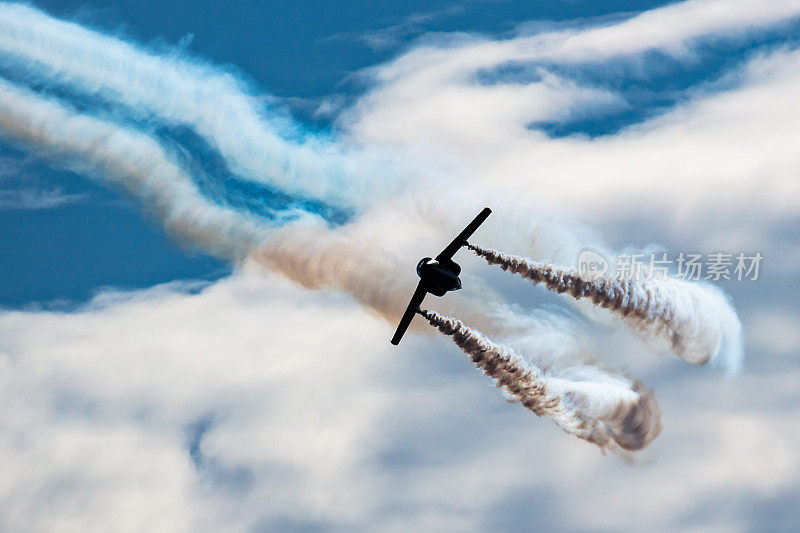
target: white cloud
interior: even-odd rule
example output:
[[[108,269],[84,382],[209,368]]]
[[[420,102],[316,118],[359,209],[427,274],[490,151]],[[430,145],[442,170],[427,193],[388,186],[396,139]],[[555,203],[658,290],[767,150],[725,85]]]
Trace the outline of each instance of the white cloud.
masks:
[[[137,294],[106,297],[75,314],[9,312],[2,315],[4,404],[16,407],[4,417],[3,456],[16,467],[3,491],[5,518],[13,530],[27,524],[36,529],[58,529],[77,520],[96,530],[143,530],[150,524],[172,530],[171,524],[190,524],[206,515],[201,495],[211,473],[195,471],[186,447],[186,427],[208,415],[220,426],[200,448],[216,462],[215,446],[222,449],[217,468],[269,470],[272,464],[294,474],[295,490],[313,500],[316,494],[335,493],[340,475],[349,469],[382,403],[380,389],[364,376],[389,350],[359,349],[358,332],[374,321],[332,294],[320,302],[281,283],[268,283],[254,278],[225,281],[196,295],[185,294],[179,286],[154,289]],[[319,352],[327,339],[349,329],[353,342]],[[336,502],[319,501],[316,512],[335,513]],[[46,505],[49,498],[56,502],[47,514],[29,506]],[[373,328],[367,339],[385,335],[387,327]],[[266,514],[286,509],[277,502]],[[316,331],[314,336],[301,334],[304,329]]]
[[[44,189],[34,188],[27,188],[23,189],[0,190],[0,210],[14,209],[23,210],[29,210],[50,209],[76,203],[84,200],[88,197],[83,194],[71,194],[65,193],[59,188]]]
[[[0,456],[5,467],[0,489],[3,530],[93,531],[278,529],[306,525],[363,530],[486,529],[503,517],[502,505],[519,500],[517,515],[556,527],[631,530],[679,527],[690,513],[723,494],[745,506],[796,486],[799,464],[795,436],[779,429],[800,422],[797,402],[784,405],[780,419],[770,410],[793,395],[794,370],[771,380],[769,402],[764,402],[765,377],[743,377],[727,386],[719,377],[655,379],[667,416],[666,430],[647,455],[654,463],[638,468],[601,455],[595,448],[566,436],[551,423],[509,403],[444,339],[411,336],[399,350],[387,344],[391,328],[339,294],[308,292],[259,274],[240,274],[197,291],[177,283],[133,293],[107,293],[76,312],[3,312],[0,316],[0,401]],[[698,524],[714,525],[724,515],[713,508],[701,511]],[[198,421],[207,420],[194,460],[189,451]],[[745,528],[747,516],[729,515],[731,527]]]
[[[800,357],[800,313],[789,309],[771,307],[773,308],[757,308],[752,310],[747,325],[751,340],[757,350],[771,353],[786,355],[796,358]]]
[[[0,156],[0,181],[4,181],[10,178],[17,176],[24,165],[24,161],[17,158],[5,156]]]
[[[639,469],[606,457],[518,407],[508,404],[445,340],[410,336],[399,351],[387,345],[391,327],[339,293],[304,291],[262,275],[240,274],[195,292],[180,284],[128,294],[106,293],[76,312],[1,312],[0,319],[0,447],[5,474],[0,478],[0,530],[211,530],[284,529],[302,525],[367,530],[569,529],[660,530],[694,527],[744,530],[773,525],[765,503],[800,490],[797,427],[796,368],[753,361],[755,370],[729,383],[674,361],[635,361],[657,393],[666,416],[665,432],[643,456],[654,462]],[[686,103],[655,119],[601,139],[551,139],[525,126],[533,120],[558,120],[627,105],[620,95],[541,70],[538,82],[476,84],[472,74],[513,61],[596,62],[657,48],[683,58],[696,38],[726,34],[735,39],[795,15],[797,2],[695,2],[672,5],[614,25],[492,42],[486,39],[416,49],[375,71],[378,86],[357,106],[351,132],[365,141],[450,154],[449,165],[467,170],[464,179],[512,188],[601,217],[611,225],[621,217],[677,211],[693,224],[711,212],[735,239],[732,213],[748,208],[756,242],[764,227],[796,212],[799,199],[792,172],[799,162],[790,138],[799,119],[793,101],[800,82],[794,71],[800,56],[789,49],[751,60],[732,85],[692,93]],[[586,240],[583,232],[531,207],[537,217],[516,208],[491,231],[494,238],[569,258]],[[791,318],[764,316],[768,327],[752,343],[768,352],[794,346]],[[442,208],[435,199],[414,197],[415,208],[441,230],[474,207]],[[367,237],[379,241],[397,214],[388,209]],[[428,247],[434,235],[399,247]],[[139,97],[153,98],[152,87],[138,86]],[[227,138],[227,126],[208,133]],[[127,79],[112,72],[114,84]]]
[[[800,82],[797,72],[800,53],[786,48],[752,58],[720,83],[687,91],[679,104],[659,116],[592,140],[583,136],[552,138],[529,125],[543,121],[563,122],[587,114],[625,109],[624,96],[591,82],[591,76],[576,82],[548,65],[573,64],[617,69],[620,61],[635,65],[640,77],[664,67],[640,54],[656,49],[683,61],[697,61],[685,56],[706,36],[718,41],[746,39],[749,34],[791,21],[800,7],[797,3],[692,1],[674,4],[614,24],[492,41],[488,39],[457,40],[436,46],[421,45],[389,63],[370,70],[375,85],[340,122],[362,142],[448,153],[456,171],[466,179],[529,194],[581,212],[583,217],[612,221],[627,217],[660,215],[680,222],[680,228],[691,234],[701,219],[725,236],[723,224],[713,224],[713,218],[740,216],[743,223],[783,221],[800,210],[800,193],[795,176],[800,160],[791,139],[800,119],[795,101]],[[513,65],[524,75],[481,84],[478,74]]]

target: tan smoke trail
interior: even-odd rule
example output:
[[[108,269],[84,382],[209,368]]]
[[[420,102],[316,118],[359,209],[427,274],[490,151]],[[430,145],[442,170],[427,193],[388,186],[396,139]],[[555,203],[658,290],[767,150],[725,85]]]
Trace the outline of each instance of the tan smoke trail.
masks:
[[[624,394],[615,394],[615,405],[610,408],[598,404],[597,398],[601,395],[580,388],[580,383],[567,383],[565,379],[548,375],[506,347],[494,343],[459,320],[443,316],[433,311],[419,310],[420,314],[442,333],[451,337],[457,346],[468,355],[473,363],[496,382],[497,387],[506,393],[511,401],[518,402],[538,416],[547,416],[565,431],[604,449],[635,451],[645,447],[660,434],[662,427],[660,409],[652,392],[637,381],[629,382],[631,386]]]
[[[588,280],[576,271],[469,244],[468,248],[491,264],[518,275],[557,293],[566,293],[576,299],[587,299],[597,306],[610,310],[644,335],[659,336],[668,340],[674,353],[683,359],[694,364],[705,364],[722,350],[733,351],[738,349],[742,326],[723,295],[711,286],[688,283],[672,279],[657,279],[643,280],[615,278],[603,276]],[[727,355],[735,360],[737,355]]]

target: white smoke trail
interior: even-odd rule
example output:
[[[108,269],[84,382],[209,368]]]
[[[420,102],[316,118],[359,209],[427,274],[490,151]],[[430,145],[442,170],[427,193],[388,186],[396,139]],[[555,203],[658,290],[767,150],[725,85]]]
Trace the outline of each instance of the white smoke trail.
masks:
[[[157,115],[169,123],[189,125],[221,153],[232,170],[243,178],[269,183],[287,192],[311,197],[342,206],[360,208],[369,202],[388,197],[426,170],[424,166],[395,165],[391,154],[346,146],[341,139],[329,140],[320,135],[304,135],[301,128],[278,113],[265,111],[262,98],[252,94],[240,79],[228,72],[173,53],[155,53],[71,22],[59,20],[23,3],[0,2],[0,60],[39,78],[65,84],[71,88],[127,106],[134,112]],[[796,15],[800,7],[797,1],[773,1],[767,8],[752,0],[739,0],[739,6],[747,16],[732,8],[721,19],[715,2],[683,2],[612,25],[602,25],[587,31],[566,30],[498,43],[479,42],[458,61],[457,70],[469,65],[476,69],[495,55],[477,49],[487,47],[515,50],[507,57],[522,61],[596,61],[618,55],[638,54],[651,47],[684,52],[687,42],[731,28],[735,34],[770,25]],[[648,29],[659,16],[674,22],[681,13],[688,14],[693,22],[683,23],[670,32],[651,32],[647,46],[621,37],[638,27]],[[417,73],[418,65],[406,57],[395,63],[390,77]],[[375,180],[374,175],[392,172],[392,180]],[[287,134],[298,141],[287,141]]]
[[[350,295],[372,312],[394,324],[399,319],[418,280],[413,268],[419,259],[416,242],[405,242],[397,237],[409,234],[408,229],[415,221],[420,228],[419,233],[412,231],[410,235],[426,234],[429,226],[415,216],[410,216],[390,204],[383,204],[380,209],[370,210],[344,226],[331,228],[326,223],[302,221],[274,229],[267,238],[251,251],[248,259],[255,264],[281,274],[299,285],[314,290],[338,290]],[[512,328],[524,327],[530,334],[551,325],[533,319],[520,319],[512,324],[506,311],[506,303],[476,278],[471,285],[472,291],[448,294],[441,304],[448,312],[455,312],[471,321],[478,321],[491,332],[500,334]],[[567,340],[562,338],[559,343],[567,345]],[[415,325],[417,331],[423,330]]]
[[[303,129],[286,118],[263,107],[264,97],[254,95],[232,74],[177,53],[154,53],[114,37],[54,18],[32,7],[19,3],[0,2],[0,63],[23,71],[39,80],[59,83],[74,91],[101,97],[110,102],[124,105],[134,114],[147,113],[169,124],[189,125],[224,157],[230,169],[240,177],[273,185],[282,191],[320,199],[327,203],[366,211],[370,206],[384,203],[402,193],[410,194],[420,214],[431,221],[430,227],[446,231],[459,231],[452,223],[470,216],[473,203],[488,191],[461,192],[462,183],[448,185],[446,177],[438,174],[432,180],[428,166],[373,148],[348,146],[345,139],[324,139],[318,135],[304,135],[296,142],[286,140],[282,135],[293,135]],[[546,228],[541,227],[541,217],[529,214],[543,212],[543,207],[526,205],[506,210],[505,218],[515,230],[514,243],[533,245],[531,252],[553,259],[564,259],[565,250],[579,250],[591,244],[574,222],[564,223],[560,220]],[[510,231],[495,232],[508,244]],[[455,195],[461,199],[444,203],[436,200]],[[417,180],[425,183],[425,187],[413,187]],[[439,190],[431,192],[431,182]]]
[[[352,295],[375,312],[391,321],[399,319],[414,282],[413,267],[417,259],[388,237],[387,227],[403,223],[403,217],[386,204],[378,211],[393,218],[387,223],[367,214],[341,228],[332,229],[311,216],[281,228],[264,225],[241,213],[211,203],[200,193],[192,179],[157,141],[144,133],[77,112],[55,101],[41,97],[31,91],[0,80],[0,132],[75,170],[86,172],[108,185],[120,186],[137,198],[160,219],[169,232],[186,243],[238,263],[248,258],[310,289],[332,288]],[[451,298],[449,304],[471,319],[495,324],[493,331],[502,329],[486,310],[503,303],[484,290],[479,301],[466,296]]]
[[[442,316],[435,312],[423,310],[419,313],[442,333],[451,337],[457,346],[468,355],[473,363],[487,375],[495,379],[497,387],[504,391],[512,401],[519,403],[537,415],[550,418],[565,431],[605,449],[641,450],[658,436],[662,429],[660,409],[652,392],[640,383],[617,378],[614,384],[596,381],[585,383],[548,375],[506,347],[494,343],[459,320]]]
[[[266,113],[260,99],[249,93],[244,85],[230,74],[196,61],[185,59],[176,54],[154,54],[115,38],[54,18],[26,5],[0,2],[0,56],[31,73],[125,105],[139,112],[145,110],[171,123],[190,125],[224,156],[233,171],[251,179],[268,181],[286,192],[303,194],[360,209],[403,188],[398,179],[408,164],[387,164],[386,160],[371,160],[366,151],[343,148],[342,142],[323,141],[317,136],[307,136],[300,142],[287,141],[281,134],[298,128],[274,113]],[[679,356],[698,364],[709,361],[725,342],[730,366],[736,367],[741,352],[736,331],[738,320],[722,296],[715,290],[673,285],[659,288],[674,303],[679,296],[688,302],[677,307],[682,311],[699,303],[713,312],[701,314],[689,312],[693,317],[710,316],[724,317],[729,335],[707,334],[707,326],[713,329],[720,324],[701,324],[696,320],[682,321],[682,332],[670,339]],[[566,247],[562,238],[558,245],[529,251],[553,260],[566,260],[553,254],[553,249],[576,249],[580,237],[568,235],[572,244]],[[542,231],[531,230],[529,242],[544,242]],[[433,218],[450,210],[439,208],[425,212],[426,217]],[[661,332],[675,332],[674,324],[666,324]],[[686,331],[693,323],[699,331]],[[394,172],[390,180],[384,176],[387,171]]]
[[[120,185],[153,208],[169,230],[195,244],[235,260],[249,251],[258,250],[251,258],[310,288],[334,287],[352,294],[370,308],[392,320],[396,319],[408,296],[408,281],[399,274],[404,271],[391,255],[384,255],[376,248],[365,249],[357,224],[338,232],[315,225],[296,225],[269,233],[245,217],[207,202],[197,191],[190,178],[177,166],[154,140],[144,135],[95,118],[77,114],[55,102],[46,100],[28,91],[0,81],[0,129],[20,141],[33,145],[53,157],[66,158],[105,181]],[[538,384],[509,381],[511,367],[530,368],[521,358],[508,359],[500,366],[472,352],[473,360],[530,410],[552,418],[567,431],[604,448],[638,449],[648,444],[660,429],[657,407],[648,394],[642,395],[640,386],[612,376],[600,376],[602,370],[583,367],[584,379],[578,382],[553,375],[547,378],[548,390],[558,396],[535,398]],[[463,314],[492,323],[485,310],[493,308],[493,302],[459,299],[458,306]],[[463,349],[465,340],[481,338],[455,321],[450,321]],[[534,334],[537,324],[529,321],[527,329]],[[566,345],[569,339],[558,339],[555,344]],[[649,410],[642,421],[642,405]],[[534,376],[526,369],[525,380]]]
[[[91,174],[101,181],[124,188],[129,193],[141,199],[147,208],[153,211],[171,233],[185,242],[200,247],[209,253],[234,260],[242,260],[257,243],[265,240],[266,229],[242,214],[212,204],[203,197],[187,174],[170,158],[161,145],[147,135],[92,117],[78,114],[57,102],[45,99],[28,90],[16,87],[0,79],[0,131],[17,141],[34,148],[60,163]]]
[[[0,132],[59,163],[89,174],[105,184],[124,188],[157,216],[172,235],[211,254],[239,263],[248,258],[306,287],[315,289],[332,288],[352,295],[375,312],[391,321],[398,320],[414,283],[413,266],[416,261],[394,242],[393,251],[387,242],[387,224],[367,215],[335,231],[311,216],[280,228],[265,225],[244,214],[209,202],[198,190],[191,177],[156,140],[144,133],[77,112],[55,101],[41,97],[31,91],[0,80]],[[487,310],[503,303],[484,291],[480,301],[468,297],[452,298],[449,303],[474,320],[493,322]],[[381,212],[392,213],[391,207],[385,205]]]
[[[135,112],[157,115],[170,124],[189,125],[224,157],[232,171],[242,177],[271,184],[286,192],[320,199],[332,204],[362,207],[366,200],[389,194],[401,177],[376,183],[373,177],[378,169],[367,153],[346,149],[341,142],[327,142],[320,135],[301,137],[298,126],[274,111],[268,113],[264,108],[263,99],[250,94],[243,83],[231,74],[196,61],[180,58],[177,54],[153,54],[118,39],[49,16],[27,5],[0,2],[0,60],[42,78],[50,79],[129,107]],[[405,168],[388,164],[382,160],[379,167],[382,174],[393,168]],[[300,137],[297,142],[287,141],[282,134]]]
[[[669,341],[674,352],[681,358],[694,364],[705,364],[722,352],[735,371],[741,357],[741,324],[724,296],[712,286],[685,282],[673,279],[652,279],[648,280],[622,279],[601,276],[593,279],[584,278],[576,271],[469,244],[469,249],[489,263],[495,265],[558,293],[566,293],[577,299],[586,298],[596,305],[608,309],[645,334],[662,336]]]

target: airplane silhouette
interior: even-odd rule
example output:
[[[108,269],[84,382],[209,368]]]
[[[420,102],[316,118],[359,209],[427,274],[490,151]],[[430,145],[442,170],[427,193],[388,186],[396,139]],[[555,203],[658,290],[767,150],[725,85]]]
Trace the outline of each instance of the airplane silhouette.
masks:
[[[441,297],[448,292],[458,290],[462,287],[460,277],[461,267],[452,260],[453,255],[463,246],[468,244],[467,240],[487,218],[492,212],[488,207],[483,209],[467,227],[440,253],[435,258],[425,257],[417,264],[416,271],[420,279],[418,285],[391,341],[393,345],[398,345],[416,313],[420,310],[420,306],[428,293]]]

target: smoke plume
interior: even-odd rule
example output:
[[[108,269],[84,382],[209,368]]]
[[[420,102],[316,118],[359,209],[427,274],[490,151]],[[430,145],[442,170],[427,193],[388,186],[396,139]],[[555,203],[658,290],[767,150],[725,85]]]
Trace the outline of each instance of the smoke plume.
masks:
[[[469,356],[473,364],[494,380],[498,388],[505,392],[511,401],[519,403],[536,415],[550,418],[565,431],[604,449],[621,449],[630,451],[642,449],[658,436],[662,428],[660,409],[652,392],[637,381],[623,394],[614,395],[616,403],[610,408],[597,398],[603,395],[590,394],[578,387],[570,387],[570,381],[549,376],[508,348],[494,343],[459,320],[443,316],[433,311],[421,310],[420,314],[442,333],[451,337],[456,345]]]
[[[660,336],[668,340],[673,351],[681,358],[694,364],[704,364],[716,356],[725,346],[735,350],[741,333],[738,318],[732,313],[723,295],[713,287],[670,279],[652,279],[648,280],[624,279],[601,276],[590,279],[573,270],[534,261],[527,258],[469,244],[469,249],[492,265],[496,265],[559,294],[566,293],[576,299],[587,299],[597,306],[610,310],[645,335]],[[738,356],[727,353],[728,358]]]

